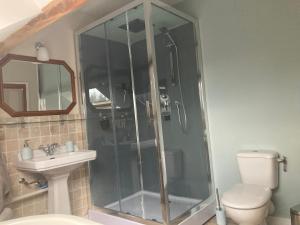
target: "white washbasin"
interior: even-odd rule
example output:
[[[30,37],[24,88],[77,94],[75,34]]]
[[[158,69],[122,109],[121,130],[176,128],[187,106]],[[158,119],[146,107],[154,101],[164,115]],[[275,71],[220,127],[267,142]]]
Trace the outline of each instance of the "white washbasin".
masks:
[[[42,173],[46,178],[48,182],[48,213],[55,214],[71,214],[71,210],[69,194],[68,186],[67,181],[71,171],[75,169],[80,167],[84,163],[96,159],[96,151],[92,150],[79,151],[71,152],[67,152],[63,149],[58,148],[55,155],[47,156],[45,152],[41,150],[33,150],[33,159],[27,160],[23,160],[19,157],[16,163],[16,167],[20,170],[25,171],[32,173]]]
[[[16,164],[17,168],[20,170],[32,172],[37,172],[46,174],[47,172],[51,173],[51,170],[55,169],[58,173],[59,171],[56,169],[60,168],[60,172],[61,171],[69,172],[79,166],[83,163],[92,160],[96,159],[96,151],[90,150],[72,152],[68,152],[58,153],[50,156],[46,156],[45,153],[40,150],[35,150],[33,159],[29,160],[18,160]]]
[[[47,225],[101,225],[98,223],[96,223],[86,219],[80,217],[68,215],[63,215],[47,214],[49,215],[30,216],[17,219],[9,220],[4,222],[0,222],[1,225],[42,225],[40,224]]]

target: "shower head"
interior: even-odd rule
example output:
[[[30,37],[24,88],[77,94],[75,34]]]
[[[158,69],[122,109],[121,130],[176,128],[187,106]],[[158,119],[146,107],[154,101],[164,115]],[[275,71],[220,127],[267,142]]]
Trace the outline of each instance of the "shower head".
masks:
[[[166,39],[166,47],[171,47],[175,46],[176,48],[176,44],[174,40],[170,34],[169,30],[167,29],[169,28],[163,27],[162,27],[158,30],[162,31],[160,32],[165,35]]]
[[[128,22],[128,27],[129,31],[133,33],[137,33],[141,32],[145,30],[145,21],[137,18],[138,19],[131,20],[133,21]],[[126,32],[127,28],[127,24],[122,24],[124,25],[119,26],[119,28],[125,30]]]

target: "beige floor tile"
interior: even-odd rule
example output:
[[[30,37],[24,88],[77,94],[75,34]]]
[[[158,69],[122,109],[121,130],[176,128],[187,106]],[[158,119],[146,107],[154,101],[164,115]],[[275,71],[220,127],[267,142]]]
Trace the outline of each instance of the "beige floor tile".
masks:
[[[217,225],[215,217],[213,218],[206,223],[205,225]],[[228,220],[227,225],[237,225],[235,224],[230,221],[229,222]]]

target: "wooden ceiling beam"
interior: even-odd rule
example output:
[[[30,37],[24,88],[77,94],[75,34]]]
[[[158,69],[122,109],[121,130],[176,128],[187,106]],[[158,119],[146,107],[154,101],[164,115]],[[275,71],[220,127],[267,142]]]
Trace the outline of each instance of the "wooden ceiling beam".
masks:
[[[0,58],[8,53],[12,49],[24,41],[31,36],[37,33],[46,27],[55,22],[64,16],[70,13],[78,8],[84,4],[88,0],[53,0],[42,9],[42,13],[38,15],[21,28],[7,37],[4,41],[0,42]]]

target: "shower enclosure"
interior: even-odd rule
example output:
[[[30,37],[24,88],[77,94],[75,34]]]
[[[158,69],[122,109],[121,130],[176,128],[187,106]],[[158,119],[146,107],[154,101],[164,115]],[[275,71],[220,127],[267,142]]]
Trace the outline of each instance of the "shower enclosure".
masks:
[[[148,223],[179,223],[189,216],[202,210],[204,206],[213,201],[212,194],[211,174],[207,141],[207,132],[203,100],[201,92],[202,85],[199,66],[197,36],[197,24],[194,19],[156,0],[138,0],[89,25],[77,33],[77,42],[84,106],[86,118],[88,148],[97,150],[98,158],[90,164],[92,205],[105,212]]]

